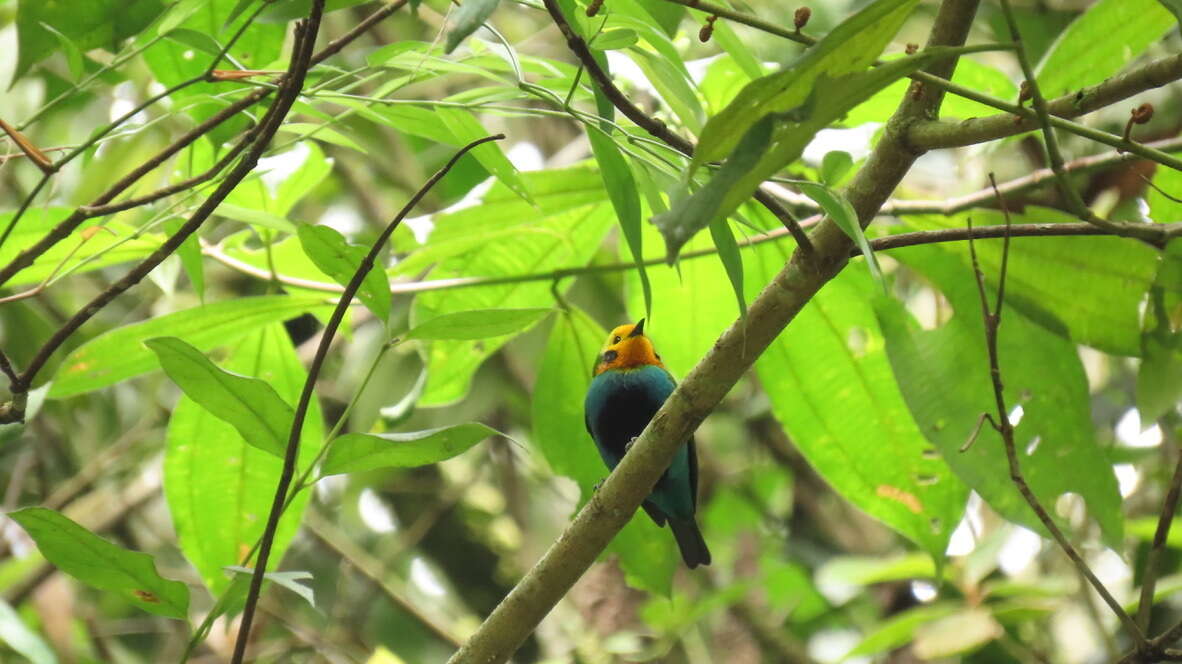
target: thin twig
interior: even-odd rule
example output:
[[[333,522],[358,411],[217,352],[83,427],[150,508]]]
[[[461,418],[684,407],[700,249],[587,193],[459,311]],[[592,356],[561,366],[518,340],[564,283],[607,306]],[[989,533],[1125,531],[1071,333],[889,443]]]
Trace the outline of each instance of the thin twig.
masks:
[[[604,94],[618,110],[640,127],[685,155],[692,156],[695,145],[669,129],[664,123],[649,116],[629,100],[599,65],[584,40],[576,33],[563,14],[556,0],[542,0],[552,19],[566,40],[569,48]],[[790,212],[764,190],[757,190],[753,197],[763,205],[789,230],[797,244],[806,255],[811,256],[814,252],[810,239]]]
[[[244,608],[234,653],[231,664],[241,664],[249,638],[250,626],[258,599],[273,541],[295,471],[303,422],[312,399],[316,382],[331,343],[353,297],[360,287],[364,278],[374,266],[377,256],[390,236],[405,217],[462,156],[472,149],[486,142],[504,139],[503,134],[481,138],[463,147],[417,191],[376,240],[344,290],[323,332],[295,411],[284,458],[283,466],[259,549],[258,556]]]
[[[9,380],[10,384],[17,382],[17,375],[7,355],[0,349],[0,370]]]
[[[1149,647],[1144,634],[1135,622],[1099,580],[1053,520],[1027,483],[1021,470],[1014,439],[1014,428],[1008,416],[998,354],[998,334],[1004,302],[1004,292],[1009,251],[1010,233],[1005,233],[1001,265],[998,278],[999,283],[994,308],[990,311],[983,272],[980,268],[972,235],[969,240],[970,254],[984,321],[984,331],[996,412],[990,421],[1002,438],[1008,463],[1011,480],[1039,520],[1073,563],[1118,618],[1139,650]],[[1009,226],[1009,213],[1003,201],[1001,208]]]
[[[1148,631],[1155,587],[1159,571],[1159,562],[1166,543],[1182,491],[1182,454],[1180,454],[1169,488],[1163,502],[1152,544],[1147,556],[1142,576],[1142,585],[1137,617],[1137,622],[1142,629]]]
[[[1065,171],[1063,158],[1051,124],[1047,102],[1041,91],[1032,65],[1025,49],[1009,0],[1001,0],[1002,10],[1012,39],[1016,45],[1016,54],[1025,78],[1024,87],[1030,94],[1032,104],[1040,125],[1050,168],[1054,174],[1059,190],[1066,202],[1070,211],[1081,219],[1108,228],[1108,222],[1100,218],[1087,207],[1079,193],[1072,185]]]

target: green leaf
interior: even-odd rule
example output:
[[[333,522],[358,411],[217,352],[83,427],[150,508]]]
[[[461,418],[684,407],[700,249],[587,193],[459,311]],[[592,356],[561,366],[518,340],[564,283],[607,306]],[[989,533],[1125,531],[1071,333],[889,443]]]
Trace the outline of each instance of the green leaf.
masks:
[[[752,195],[762,182],[799,157],[808,143],[818,131],[838,119],[850,109],[893,81],[909,74],[938,57],[945,57],[956,50],[933,48],[916,55],[900,59],[867,71],[847,74],[834,79],[823,73],[810,79],[815,85],[798,106],[772,111],[750,125],[721,169],[696,193],[675,203],[668,213],[652,220],[664,229],[672,257],[684,239],[700,230],[714,218],[727,216]],[[757,87],[761,80],[750,83],[725,110],[710,120],[727,117],[736,122],[742,122],[744,113],[728,113],[728,109],[761,106],[779,108],[776,103],[762,103],[746,92],[754,87],[763,97],[770,94],[766,84]],[[735,145],[730,130],[717,129],[714,134],[717,145]],[[701,149],[694,154],[695,164],[701,164],[705,158]]]
[[[1018,88],[1006,73],[996,68],[979,62],[969,57],[961,57],[951,80],[955,83],[999,99],[1012,100],[1018,97]],[[869,122],[885,123],[899,106],[900,101],[906,94],[911,81],[907,79],[901,79],[886,87],[849,112],[842,121],[843,126],[856,127]],[[997,109],[969,99],[950,94],[945,96],[940,107],[940,119],[965,119],[996,114]],[[883,59],[892,60],[902,56],[888,56]]]
[[[825,586],[841,585],[850,586],[868,586],[885,582],[923,578],[935,578],[937,571],[930,556],[918,553],[910,553],[890,556],[841,556],[829,559],[816,572],[816,581],[818,585]]]
[[[533,440],[554,472],[572,479],[580,486],[581,504],[590,498],[594,485],[608,474],[608,469],[600,457],[584,423],[583,398],[590,384],[593,365],[600,346],[608,333],[580,309],[572,308],[557,314],[540,366],[532,400]],[[673,574],[679,563],[670,533],[659,528],[639,510],[612,542],[603,555],[617,554],[629,585],[654,593],[669,594]]]
[[[986,607],[964,607],[951,614],[920,626],[916,632],[912,650],[923,662],[973,652],[990,642],[1003,636],[1006,632]]]
[[[643,258],[643,250],[641,228],[641,207],[638,188],[629,165],[611,138],[602,134],[594,128],[589,127],[587,133],[599,170],[626,241],[638,271],[645,298],[645,311],[650,313],[652,306],[651,288]]]
[[[160,235],[149,233],[116,219],[94,219],[81,224],[75,232],[38,257],[34,263],[17,273],[5,286],[36,285],[53,276],[68,272],[76,274],[124,262],[142,259],[161,245]],[[42,239],[50,230],[73,212],[70,208],[53,207],[43,208],[32,207],[22,216],[7,242],[0,246],[0,264],[7,264],[20,252]],[[14,216],[15,212],[2,212],[0,216],[0,229],[6,229]],[[101,226],[104,231],[86,230]]]
[[[950,615],[960,608],[957,604],[949,602],[914,607],[890,617],[873,628],[856,646],[843,656],[842,661],[852,657],[872,655],[897,648],[911,642],[917,629],[922,626]]]
[[[821,290],[795,318],[787,334],[781,335],[756,362],[757,375],[771,401],[772,411],[810,464],[847,500],[917,544],[936,561],[942,560],[947,543],[963,512],[968,490],[942,459],[930,453],[930,447],[895,382],[883,345],[883,335],[869,300],[876,290],[866,271],[852,264]],[[768,244],[747,255],[746,264],[754,271],[753,288],[768,282],[783,267],[789,256],[788,249]]]
[[[822,160],[819,172],[821,182],[830,187],[836,187],[853,166],[852,156],[847,152],[839,150],[827,152]]]
[[[876,257],[865,236],[856,211],[844,196],[826,186],[806,181],[794,182],[803,193],[819,205],[824,211],[856,245],[866,260],[870,274],[885,292],[886,284]]]
[[[39,635],[27,626],[20,616],[7,601],[0,600],[0,641],[17,653],[25,657],[30,664],[57,664],[58,660],[49,646]]]
[[[205,286],[203,257],[198,241],[198,234],[193,233],[177,249],[177,253],[193,290],[197,295],[199,300],[204,301]],[[165,226],[170,236],[178,232],[183,224],[182,219],[174,219],[167,222]]]
[[[490,141],[474,148],[469,152],[481,165],[512,191],[528,202],[535,204],[522,177],[503,152],[498,141]],[[456,138],[460,144],[466,144],[490,135],[470,112],[463,109],[450,107],[435,108],[434,115]]]
[[[179,337],[200,351],[208,351],[235,341],[265,325],[296,317],[306,312],[325,309],[329,306],[319,297],[260,296],[237,298],[192,308],[124,326],[100,335],[77,348],[63,361],[54,378],[49,396],[53,398],[62,398],[92,391],[159,368],[158,358],[141,343],[147,339],[167,335]]]
[[[1007,458],[1000,437],[989,425],[982,426],[972,446],[961,452],[982,413],[995,411],[979,299],[971,270],[948,250],[929,244],[897,250],[891,255],[927,278],[950,300],[955,314],[950,321],[935,330],[921,330],[897,301],[882,297],[875,308],[886,338],[886,348],[898,384],[919,427],[960,478],[1004,518],[1045,534],[1043,527],[1009,478]],[[998,337],[1000,367],[1008,407],[1022,406],[1022,418],[1015,428],[1015,445],[1026,481],[1043,505],[1053,506],[1060,495],[1073,491],[1085,500],[1089,514],[1099,522],[1105,544],[1117,548],[1122,540],[1121,499],[1111,462],[1096,438],[1089,408],[1088,384],[1074,344],[1031,322],[1017,308],[1006,305]],[[1001,239],[976,242],[980,254],[991,244],[1001,244]],[[1010,254],[1010,277],[1016,276],[1016,254]],[[1017,280],[1006,287],[1007,304],[1009,299]]]
[[[298,582],[300,581],[313,578],[312,573],[307,571],[293,571],[289,572],[268,572],[264,573],[264,579],[287,589],[308,603],[312,608],[316,608],[313,588]],[[241,566],[228,566],[226,570],[236,575],[250,577],[254,574],[254,569]]]
[[[44,557],[59,569],[82,582],[99,589],[116,593],[132,604],[152,614],[186,621],[189,602],[188,588],[181,582],[164,579],[157,573],[153,558],[147,554],[128,550],[112,544],[61,514],[47,508],[29,507],[9,514],[33,539]]]
[[[1007,302],[1041,325],[1074,341],[1114,354],[1138,355],[1141,347],[1140,307],[1156,274],[1158,255],[1153,248],[1132,240],[1101,237],[1046,237],[1042,238],[1014,238],[1011,243],[1006,291]],[[974,226],[1005,225],[1004,215],[998,210],[979,210],[951,216],[908,216],[903,220],[910,230],[965,228],[970,213]],[[976,242],[981,265],[991,289],[996,288],[1003,242],[999,239]],[[1066,213],[1057,210],[1027,206],[1022,214],[1011,213],[1012,223],[1070,223],[1078,220]],[[949,250],[959,257],[965,274],[972,276],[967,243],[949,244]]]
[[[282,216],[263,210],[250,208],[230,203],[223,202],[215,210],[213,214],[255,226],[291,233],[297,233],[295,224]]]
[[[1049,97],[1068,94],[1087,86],[1100,82],[1118,72],[1129,62],[1144,53],[1149,46],[1159,41],[1166,32],[1178,25],[1172,15],[1156,0],[1099,0],[1062,32],[1036,67],[1037,80],[1041,91]]]
[[[517,333],[531,326],[553,310],[546,308],[529,308],[527,309],[498,309],[463,311],[440,315],[415,326],[404,335],[404,339],[445,340],[477,340]]]
[[[479,442],[489,437],[503,434],[481,423],[470,422],[461,424],[413,432],[374,434],[351,433],[341,436],[334,441],[321,468],[321,476],[325,476],[386,468],[400,468],[421,466],[441,462],[463,453]]]
[[[454,12],[446,39],[445,52],[449,54],[465,39],[482,26],[499,4],[499,0],[465,0],[458,10]]]
[[[1156,169],[1152,179],[1153,186],[1146,190],[1145,199],[1150,208],[1149,217],[1157,223],[1166,223],[1182,221],[1182,172],[1169,167],[1162,167]]]
[[[693,166],[721,159],[734,150],[741,138],[758,122],[770,114],[788,112],[805,104],[823,78],[832,83],[847,75],[864,71],[879,55],[893,37],[916,4],[918,0],[877,0],[840,24],[783,70],[757,79],[748,84],[728,107],[707,122],[694,155]]]
[[[421,250],[428,253],[441,247],[459,245],[459,249],[440,258],[431,274],[432,279],[467,277],[475,274],[495,277],[539,273],[588,263],[614,221],[599,175],[589,168],[579,168],[522,174],[530,190],[535,193],[536,209],[499,183],[492,187],[479,206],[437,216],[428,246]],[[550,282],[517,282],[454,290],[420,293],[415,299],[411,321],[424,321],[447,313],[484,309],[550,307],[554,302]],[[421,405],[438,405],[456,400],[465,395],[476,367],[512,337],[507,336],[474,341],[434,341],[427,352],[428,382]]]
[[[248,444],[233,427],[209,413],[188,397],[182,397],[169,417],[164,465],[164,492],[183,553],[200,574],[207,587],[217,596],[230,587],[234,578],[225,573],[224,567],[247,564],[243,558],[263,533],[281,470],[283,460]],[[253,331],[233,347],[224,364],[230,371],[257,376],[272,386],[282,399],[295,403],[306,379],[306,372],[282,324],[273,324]],[[303,426],[297,472],[304,472],[316,457],[323,441],[324,429],[318,400],[312,400]],[[270,560],[276,567],[299,526],[310,492],[299,492],[280,519]]]
[[[639,38],[638,34],[634,30],[626,29],[616,29],[602,32],[591,41],[588,45],[590,48],[598,51],[621,50],[636,44]]]
[[[1166,9],[1173,13],[1178,22],[1182,24],[1182,0],[1158,0]]]
[[[304,251],[320,270],[326,273],[343,286],[348,286],[368,252],[366,247],[349,244],[339,232],[329,226],[301,224],[298,228],[298,236]],[[370,311],[384,324],[389,318],[392,297],[387,277],[381,269],[371,265],[362,282],[357,295]]]
[[[651,220],[664,236],[667,248],[667,261],[672,264],[685,242],[720,216],[720,209],[727,194],[737,186],[741,179],[756,166],[768,148],[775,119],[769,114],[752,126],[708,183],[691,195],[684,195],[672,204],[668,211],[653,216]]]
[[[73,83],[79,81],[85,72],[85,67],[82,53],[72,39],[59,31],[51,25],[42,22],[41,27],[50,32],[56,37],[62,50],[66,57],[70,74],[70,79]]]
[[[1145,330],[1142,335],[1142,356],[1137,378],[1135,394],[1143,428],[1147,427],[1176,406],[1182,398],[1182,301],[1182,242],[1175,240],[1169,244],[1163,254],[1157,278],[1149,296],[1149,306],[1145,318]]]
[[[17,44],[17,63],[12,80],[20,79],[35,64],[56,51],[60,43],[45,26],[53,26],[54,32],[68,38],[80,52],[100,47],[115,52],[124,39],[137,35],[153,21],[165,8],[163,0],[75,0],[71,2],[51,2],[44,0],[19,0],[16,10]]]
[[[744,283],[742,259],[739,248],[728,222],[724,219],[716,219],[710,223],[709,227],[712,239],[718,252],[718,256],[724,267],[736,297],[740,314],[745,317],[747,310],[744,292]]]
[[[214,415],[235,427],[247,443],[281,458],[284,456],[294,414],[292,409],[267,382],[258,378],[235,375],[219,368],[211,362],[196,348],[175,337],[160,337],[147,340],[143,343],[156,353],[164,370],[188,396]]]

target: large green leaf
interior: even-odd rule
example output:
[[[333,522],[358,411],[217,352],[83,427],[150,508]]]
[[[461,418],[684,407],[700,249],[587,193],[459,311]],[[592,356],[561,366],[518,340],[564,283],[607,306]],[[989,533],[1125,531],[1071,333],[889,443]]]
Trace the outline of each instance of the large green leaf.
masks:
[[[958,84],[999,99],[1012,100],[1017,98],[1018,88],[1007,74],[996,68],[967,57],[963,57],[958,60],[952,81]],[[854,127],[870,122],[885,123],[895,111],[911,83],[910,79],[900,79],[878,92],[865,102],[850,110],[842,121],[845,126]],[[940,117],[946,119],[965,119],[991,115],[998,112],[995,108],[952,94],[946,94],[940,108]]]
[[[531,189],[501,149],[498,141],[491,141],[473,148],[470,153],[485,169],[516,194],[527,201],[532,202]],[[448,107],[437,107],[434,112],[437,120],[453,134],[462,145],[491,135],[469,111],[460,108]]]
[[[935,330],[921,330],[897,300],[882,298],[875,309],[886,338],[886,350],[907,404],[923,432],[958,476],[1006,519],[1046,533],[1010,479],[1006,455],[999,435],[989,425],[982,426],[973,446],[961,452],[982,413],[995,411],[978,295],[972,273],[951,251],[932,245],[895,250],[891,255],[926,277],[947,297],[956,313],[951,320]],[[1005,307],[998,340],[1000,368],[1009,407],[1022,406],[1022,417],[1015,429],[1015,442],[1024,476],[1034,493],[1053,516],[1056,498],[1071,491],[1086,500],[1088,513],[1099,522],[1105,543],[1117,549],[1122,543],[1121,499],[1111,464],[1097,440],[1090,414],[1087,380],[1073,343],[1028,320],[1016,307]],[[979,251],[1002,240],[978,241]],[[1011,276],[1016,265],[1011,256]],[[1007,302],[1012,291],[1007,283]]]
[[[280,459],[247,444],[232,426],[215,417],[189,398],[181,397],[169,420],[164,468],[165,494],[182,550],[212,592],[220,593],[229,587],[231,579],[223,572],[225,567],[244,564],[244,556],[261,536],[273,498],[282,464]],[[224,364],[229,370],[266,380],[284,400],[295,403],[307,375],[283,327],[275,324],[252,332],[235,347]],[[313,398],[302,431],[298,469],[302,472],[314,459],[322,443],[324,432],[319,403]],[[309,493],[300,492],[280,520],[271,557],[272,565],[278,565],[300,522]]]
[[[1135,355],[1140,353],[1140,307],[1157,271],[1157,251],[1133,240],[1104,237],[1048,237],[1044,238],[1013,238],[1010,251],[1007,284],[1007,301],[1035,321],[1076,341],[1114,354]],[[970,215],[975,226],[1005,225],[1002,212],[991,210],[975,210],[970,213],[948,216],[909,216],[904,222],[914,230],[964,228]],[[1002,240],[977,242],[982,268],[990,284],[995,286],[1000,266]],[[1078,220],[1063,212],[1028,206],[1022,214],[1011,214],[1013,223],[1066,223]],[[968,248],[965,242],[950,246],[970,274]]]
[[[260,296],[226,300],[173,313],[118,328],[94,338],[73,351],[63,362],[54,379],[50,392],[50,397],[63,398],[98,389],[159,368],[158,358],[141,343],[147,339],[166,335],[178,337],[199,350],[206,351],[226,345],[267,324],[294,318],[305,312],[328,308],[321,298],[282,296]]]
[[[466,451],[479,442],[489,437],[503,434],[481,423],[470,422],[421,431],[375,434],[353,433],[343,435],[333,442],[321,470],[323,476],[386,468],[413,467],[437,463],[451,458]]]
[[[1064,95],[1102,81],[1116,73],[1177,25],[1175,18],[1156,0],[1100,0],[1066,28],[1050,48],[1036,68],[1036,75],[1041,91],[1049,97]]]
[[[447,245],[462,247],[437,261],[432,278],[474,277],[504,277],[543,272],[587,263],[614,221],[599,178],[593,170],[579,168],[522,175],[539,208],[534,208],[499,183],[492,187],[481,205],[438,217],[424,252]],[[411,322],[424,321],[448,313],[481,309],[546,307],[553,304],[550,282],[544,281],[492,285],[420,294],[415,300]],[[484,360],[512,337],[506,336],[473,341],[432,341],[427,353],[428,383],[421,404],[437,405],[457,400],[466,393],[472,374]]]
[[[851,265],[821,290],[756,362],[757,374],[770,399],[773,412],[813,467],[846,499],[916,543],[936,560],[941,560],[948,541],[962,514],[968,490],[942,459],[933,454],[895,383],[869,298],[877,290],[862,265]],[[756,284],[765,284],[780,270],[789,256],[788,248],[764,244],[746,257]]]
[[[748,84],[728,107],[710,119],[704,128],[694,158],[694,166],[724,158],[733,151],[741,139],[756,123],[769,114],[784,113],[803,106],[824,78],[830,84],[847,75],[864,71],[879,55],[893,37],[916,4],[918,0],[877,0],[843,22],[783,70],[757,79]]]
[[[669,211],[653,218],[665,236],[670,260],[675,257],[682,243],[717,218],[727,216],[752,195],[762,182],[798,158],[816,133],[893,81],[909,74],[938,57],[946,56],[953,51],[946,49],[927,49],[923,53],[899,59],[867,71],[860,71],[833,78],[823,72],[811,79],[807,97],[796,106],[772,111],[756,120],[736,143],[723,166],[708,183],[692,195],[683,196],[672,205]],[[771,102],[760,102],[741,92],[727,109],[758,106],[781,107]],[[719,130],[716,141],[729,143],[730,131]],[[775,87],[760,86],[760,95],[774,97]],[[700,163],[704,158],[700,149],[693,158]],[[726,108],[715,119],[729,115]],[[745,90],[751,90],[759,81],[753,81]],[[731,118],[740,123],[743,117]]]
[[[453,14],[450,22],[451,26],[446,38],[445,53],[450,53],[466,38],[482,26],[485,21],[489,18],[498,5],[500,0],[470,0],[465,2]]]
[[[116,219],[106,220],[95,219],[82,223],[78,229],[37,258],[34,263],[14,275],[5,287],[27,286],[39,284],[51,276],[69,271],[73,273],[87,272],[111,265],[143,258],[159,247],[161,242],[158,235],[150,233],[136,234],[139,229]],[[0,265],[6,265],[19,253],[43,238],[51,229],[68,216],[74,210],[59,207],[39,208],[34,207],[25,212],[9,238],[0,249]],[[0,229],[6,229],[14,216],[13,212],[0,213]]]
[[[137,34],[150,24],[165,8],[164,0],[20,0],[17,5],[16,23],[18,32],[17,61],[14,80],[24,75],[32,65],[57,51],[59,47],[58,38],[45,25],[68,38],[82,51],[98,48],[116,51],[123,40]]]
[[[153,558],[147,554],[128,550],[110,543],[60,513],[42,507],[32,507],[9,513],[9,517],[21,525],[35,542],[45,558],[59,569],[82,582],[99,589],[116,593],[127,601],[150,613],[186,621],[189,601],[188,588],[182,582],[165,579],[158,574]]]
[[[298,228],[298,237],[305,252],[318,268],[331,276],[342,286],[347,286],[352,280],[369,250],[367,247],[349,244],[339,232],[329,226],[301,224]],[[388,278],[379,266],[371,265],[365,276],[357,293],[358,297],[383,324],[388,320],[391,306],[391,295]]]
[[[587,134],[602,178],[625,239],[637,268],[645,298],[645,310],[650,311],[652,302],[651,289],[648,280],[647,271],[642,259],[641,210],[639,191],[631,170],[623,155],[612,139],[594,128],[588,128]],[[602,131],[610,131],[610,126]]]
[[[554,472],[573,479],[580,486],[581,504],[590,498],[596,483],[608,474],[608,469],[600,457],[584,423],[583,399],[590,384],[593,364],[607,332],[581,310],[572,308],[557,314],[540,366],[532,403],[532,420],[535,443]],[[607,548],[604,555],[617,554],[630,585],[655,593],[669,594],[674,571],[679,563],[671,534],[659,528],[642,512],[638,511]]]
[[[246,442],[279,458],[284,456],[294,414],[293,409],[280,397],[269,383],[259,378],[239,375],[220,369],[195,348],[174,337],[158,337],[144,342],[159,358],[162,368],[187,396],[212,414],[235,427]]]

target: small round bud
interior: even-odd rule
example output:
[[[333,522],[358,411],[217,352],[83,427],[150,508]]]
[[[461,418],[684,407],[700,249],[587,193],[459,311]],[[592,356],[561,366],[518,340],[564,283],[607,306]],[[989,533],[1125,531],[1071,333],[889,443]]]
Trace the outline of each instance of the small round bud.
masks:
[[[808,7],[799,7],[794,14],[794,25],[797,32],[798,32],[806,26],[811,16],[811,9]]]
[[[1138,124],[1145,124],[1151,121],[1154,114],[1154,108],[1152,104],[1148,103],[1144,103],[1131,111],[1131,122]]]
[[[914,43],[907,43],[905,51],[907,55],[914,55],[918,50],[918,44]]]

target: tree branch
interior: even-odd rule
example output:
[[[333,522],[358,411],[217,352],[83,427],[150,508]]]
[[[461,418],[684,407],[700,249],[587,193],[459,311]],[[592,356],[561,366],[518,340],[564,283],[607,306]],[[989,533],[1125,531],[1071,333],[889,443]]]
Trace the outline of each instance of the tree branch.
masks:
[[[810,236],[815,250],[812,260],[803,259],[799,249],[785,267],[750,305],[746,315],[735,322],[677,387],[623,459],[566,530],[451,660],[451,664],[493,664],[506,661],[629,519],[668,466],[677,449],[816,292],[845,266],[852,243],[833,221],[826,218]],[[845,192],[863,224],[868,224],[919,155],[903,147],[899,127],[938,109],[943,91],[924,89],[920,95],[908,95],[887,126],[886,133]],[[978,0],[943,0],[928,43],[933,46],[957,46],[963,44],[978,5]],[[949,76],[956,60],[934,63],[932,74]]]
[[[1009,467],[1010,478],[1036,516],[1082,575],[1095,590],[1118,618],[1136,645],[1138,651],[1149,647],[1144,634],[1133,620],[1095,575],[1073,546],[1067,539],[1029,487],[1021,470],[1014,439],[1014,429],[1008,414],[998,356],[997,340],[1004,300],[1010,241],[1010,235],[1006,233],[998,279],[998,285],[994,309],[990,310],[986,290],[984,276],[979,266],[974,243],[970,236],[969,245],[973,269],[981,304],[989,362],[989,368],[996,410],[994,415],[987,418],[1002,438]],[[1008,224],[1009,214],[1003,204],[1002,209]],[[970,233],[972,228],[970,218],[969,225]]]
[[[430,190],[467,152],[483,143],[503,139],[504,135],[499,134],[477,140],[463,147],[417,191],[376,240],[345,288],[326,326],[311,364],[296,408],[286,448],[282,470],[261,542],[237,637],[232,664],[241,664],[249,638],[250,629],[279,520],[286,502],[289,487],[294,476],[303,422],[312,399],[316,382],[332,341],[345,313],[367,274],[373,269],[378,255],[388,239],[404,218]],[[316,0],[312,19],[317,23],[325,0]]]

